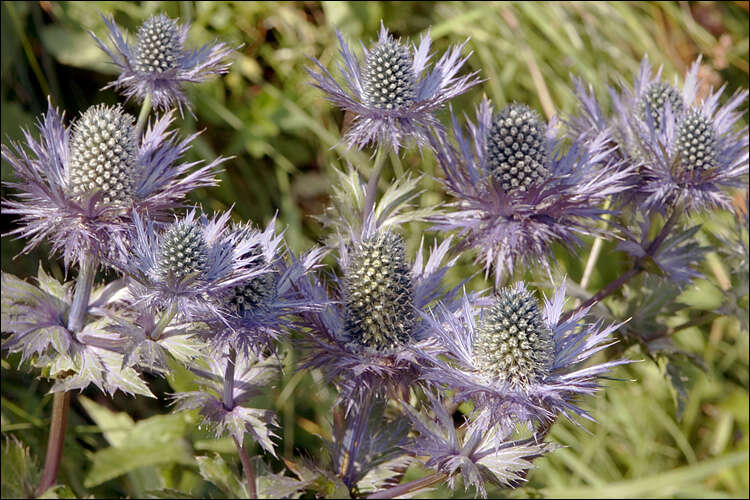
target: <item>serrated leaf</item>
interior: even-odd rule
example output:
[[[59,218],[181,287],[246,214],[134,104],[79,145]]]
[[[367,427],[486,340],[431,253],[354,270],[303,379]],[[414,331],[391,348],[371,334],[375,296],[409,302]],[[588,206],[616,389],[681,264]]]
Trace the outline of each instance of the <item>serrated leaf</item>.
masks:
[[[3,440],[2,451],[0,488],[2,498],[33,498],[35,488],[41,476],[41,472],[35,461],[31,456],[29,449],[22,444],[14,435]]]
[[[40,287],[38,288],[65,302],[73,282],[62,283],[45,272],[40,261],[38,269],[37,278]]]
[[[163,465],[176,463],[189,466],[195,464],[190,448],[183,439],[153,441],[149,444],[130,444],[118,448],[112,447],[91,454],[92,467],[84,480],[84,486],[88,488],[94,487],[107,481],[139,468],[157,465]],[[142,438],[135,429],[131,435],[137,437],[140,442]]]
[[[111,446],[118,447],[126,444],[131,434],[135,424],[131,417],[125,412],[114,412],[82,395],[78,399],[81,404],[92,419],[96,423]]]
[[[217,453],[212,456],[204,456],[194,457],[198,464],[201,476],[215,485],[225,493],[229,498],[249,498],[247,488],[226,463]]]

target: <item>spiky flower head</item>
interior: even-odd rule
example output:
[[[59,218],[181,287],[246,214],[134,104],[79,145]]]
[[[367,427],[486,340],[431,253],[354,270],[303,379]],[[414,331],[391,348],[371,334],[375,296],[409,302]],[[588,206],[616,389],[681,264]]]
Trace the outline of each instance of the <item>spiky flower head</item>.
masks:
[[[178,63],[182,46],[179,28],[176,21],[163,15],[158,15],[148,19],[138,28],[137,41],[134,52],[135,56],[135,69],[143,73],[150,74],[162,73],[174,69]]]
[[[415,77],[410,54],[408,48],[397,41],[390,40],[382,44],[376,45],[367,55],[365,62],[363,76],[363,94],[365,102],[374,107],[391,110],[407,108],[415,101]]]
[[[512,424],[516,418],[522,421],[543,421],[557,414],[589,416],[575,405],[577,395],[594,393],[598,387],[597,380],[611,368],[629,361],[621,360],[583,367],[583,362],[595,353],[612,344],[611,335],[620,325],[587,324],[582,321],[589,309],[584,308],[565,320],[561,319],[565,298],[565,286],[557,288],[551,300],[545,299],[542,309],[523,281],[500,290],[493,305],[479,308],[466,298],[457,312],[439,306],[430,320],[429,329],[442,345],[449,362],[430,357],[434,363],[424,374],[426,380],[456,391],[455,398],[460,401],[473,400],[476,413],[482,413],[487,427],[499,423]]]
[[[345,86],[340,85],[318,60],[313,60],[320,72],[308,69],[316,87],[322,90],[330,101],[353,114],[354,119],[344,138],[349,147],[356,146],[359,150],[372,143],[394,150],[400,149],[405,139],[413,137],[420,146],[428,142],[428,128],[441,126],[434,113],[452,98],[463,93],[478,82],[474,73],[460,77],[455,76],[468,57],[461,58],[460,53],[466,42],[450,49],[435,63],[431,71],[427,72],[427,64],[431,57],[430,50],[431,40],[428,33],[423,36],[418,47],[393,38],[382,23],[378,41],[368,49],[363,48],[363,62],[350,50],[341,33],[337,32],[344,64],[339,67],[344,76]]]
[[[75,123],[70,142],[70,187],[74,194],[79,195],[100,190],[103,194],[102,200],[106,203],[117,201],[128,201],[133,197],[137,143],[134,131],[134,118],[129,114],[124,112],[120,106],[109,106],[103,104],[90,107]]]
[[[566,151],[562,150],[560,142],[532,110],[522,105],[511,105],[494,117],[489,100],[484,99],[476,110],[477,123],[468,122],[470,135],[466,136],[454,114],[453,129],[456,144],[451,143],[443,131],[432,134],[431,139],[436,156],[445,173],[444,186],[458,200],[450,205],[456,210],[433,217],[437,230],[457,230],[462,238],[461,249],[478,249],[477,260],[482,262],[488,275],[492,269],[497,284],[505,274],[512,273],[519,261],[546,264],[551,242],[559,242],[574,250],[579,243],[578,235],[601,231],[597,222],[606,211],[601,208],[602,203],[612,195],[629,188],[628,180],[630,169],[602,168],[602,164],[612,151],[606,132],[587,140],[574,141]]]
[[[379,350],[388,350],[408,344],[412,340],[418,322],[414,305],[414,288],[410,268],[406,261],[403,237],[390,232],[384,232],[376,235],[356,245],[350,256],[350,260],[344,278],[346,303],[345,330],[351,341],[361,347]]]
[[[505,192],[517,189],[525,192],[529,186],[543,182],[549,175],[546,136],[546,125],[535,111],[523,104],[513,104],[503,109],[494,120],[487,139],[486,161],[488,170],[495,176]]]
[[[221,318],[230,313],[226,307],[226,298],[236,286],[267,271],[263,266],[256,267],[250,249],[259,244],[262,238],[259,232],[246,231],[244,227],[228,227],[229,212],[209,218],[193,209],[162,230],[152,219],[134,214],[134,231],[131,237],[130,259],[119,264],[120,269],[132,279],[128,289],[135,301],[157,310],[172,311],[183,321],[207,321],[211,318]]]
[[[191,106],[183,91],[183,84],[190,82],[197,83],[205,81],[214,76],[226,73],[231,63],[226,60],[236,50],[223,42],[215,42],[204,46],[197,50],[189,50],[184,48],[190,25],[181,25],[163,14],[159,14],[144,21],[139,27],[134,41],[129,41],[127,31],[123,32],[112,18],[102,17],[108,29],[108,39],[114,50],[90,32],[97,44],[111,59],[120,71],[118,78],[107,85],[122,91],[127,98],[134,97],[142,101],[149,95],[153,104],[157,109],[167,110],[176,106],[182,111],[182,105]]]
[[[166,231],[160,244],[157,265],[160,272],[166,280],[171,276],[180,281],[189,276],[201,276],[206,272],[208,263],[208,248],[200,227],[196,221],[192,220],[175,221]]]
[[[476,367],[485,376],[506,382],[516,388],[526,387],[545,378],[549,374],[553,358],[553,344],[551,331],[544,321],[536,299],[531,292],[522,288],[507,288],[500,291],[495,302],[485,313],[477,328],[473,346]]]
[[[271,271],[252,278],[236,286],[230,291],[229,306],[238,316],[244,316],[245,313],[263,306],[276,295],[277,290],[278,274],[276,271]],[[255,259],[256,265],[263,267],[269,264],[263,255],[260,247],[254,247],[250,252],[250,256]]]
[[[119,106],[96,105],[85,111],[71,128],[64,125],[63,116],[50,104],[47,113],[38,124],[39,140],[24,130],[25,145],[11,143],[9,147],[2,145],[2,157],[12,166],[19,181],[4,184],[19,191],[12,199],[2,200],[3,213],[18,215],[18,227],[9,233],[20,235],[29,239],[24,251],[29,251],[44,240],[50,241],[52,253],[61,253],[67,266],[87,255],[101,262],[124,259],[129,253],[127,243],[119,244],[117,240],[126,240],[132,224],[132,212],[147,213],[156,220],[163,221],[174,208],[180,207],[187,193],[195,188],[215,185],[221,158],[195,170],[196,162],[180,163],[180,158],[189,148],[196,134],[178,141],[176,131],[167,131],[174,118],[173,113],[166,113],[149,125],[139,137],[135,136],[132,117]]]
[[[673,116],[681,116],[684,106],[683,100],[678,89],[666,82],[660,81],[653,81],[645,90],[640,97],[638,103],[638,111],[640,119],[646,122],[649,118],[653,120],[654,125],[657,130],[662,130],[664,126],[664,115],[668,106]]]
[[[591,90],[587,91],[581,81],[576,82],[577,92],[583,112],[568,122],[571,139],[586,140],[597,134],[610,132],[610,139],[617,147],[610,158],[613,165],[634,166],[637,173],[631,180],[633,187],[623,200],[647,211],[676,209],[689,212],[719,207],[729,208],[730,202],[724,188],[747,186],[748,158],[748,128],[736,126],[743,116],[737,109],[747,100],[748,91],[739,89],[722,105],[718,102],[726,86],[715,91],[701,92],[709,86],[698,79],[701,58],[693,63],[681,87],[662,81],[662,67],[654,71],[645,56],[631,88],[623,82],[618,89],[610,89],[613,107],[611,115],[605,115]]]

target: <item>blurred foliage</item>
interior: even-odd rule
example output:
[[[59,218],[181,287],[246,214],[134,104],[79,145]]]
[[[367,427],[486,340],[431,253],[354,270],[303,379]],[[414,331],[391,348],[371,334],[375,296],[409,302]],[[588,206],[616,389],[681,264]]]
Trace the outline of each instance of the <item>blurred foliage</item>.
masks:
[[[333,70],[337,56],[336,27],[351,41],[371,42],[382,20],[394,33],[414,39],[429,28],[436,53],[469,37],[470,57],[466,71],[479,70],[486,83],[453,103],[454,110],[469,113],[485,92],[498,106],[515,101],[527,103],[548,115],[570,113],[576,108],[569,75],[578,75],[591,82],[600,97],[622,76],[629,81],[645,53],[671,80],[702,54],[701,76],[715,87],[726,83],[730,91],[748,85],[748,2],[3,2],[0,35],[2,141],[17,140],[47,106],[47,96],[72,119],[92,104],[119,100],[113,91],[98,91],[113,78],[113,69],[85,31],[90,30],[102,37],[105,29],[98,12],[109,14],[132,32],[147,16],[160,11],[193,23],[188,43],[195,46],[217,38],[241,47],[228,76],[188,89],[194,112],[177,121],[184,134],[203,129],[187,159],[192,160],[231,156],[219,187],[194,193],[192,199],[212,211],[232,208],[235,218],[265,223],[277,212],[291,248],[300,252],[326,237],[316,219],[328,202],[334,170],[350,162],[367,173],[368,157],[338,145],[344,115],[311,86],[304,69],[314,57]],[[617,370],[605,391],[586,404],[598,423],[555,424],[550,437],[568,447],[538,461],[527,488],[515,492],[492,490],[490,496],[617,497],[748,496],[748,333],[737,318],[747,314],[747,264],[730,252],[733,215],[723,212],[693,222],[704,224],[697,238],[719,250],[709,253],[700,270],[706,275],[678,297],[683,307],[650,318],[686,357],[700,356],[703,366],[687,362],[675,372],[676,358],[655,358]],[[238,458],[230,440],[217,440],[198,427],[195,415],[169,415],[166,393],[190,388],[190,377],[176,365],[167,380],[147,377],[158,400],[117,396],[110,400],[90,388],[73,399],[59,480],[70,489],[48,492],[52,496],[140,497],[219,496],[235,492],[233,484],[203,481],[202,476],[224,477],[226,466],[238,471]],[[3,497],[19,495],[34,481],[34,464],[42,464],[51,405],[50,383],[27,373],[13,356],[2,359]],[[294,372],[297,354],[286,344],[284,377],[257,404],[277,410],[282,424],[280,457],[320,456],[320,435],[330,422],[334,395],[317,372]],[[393,157],[380,185],[405,172],[424,173],[420,206],[433,207],[445,201],[432,155],[409,151],[403,158]],[[64,271],[43,249],[15,258],[24,242],[2,237],[2,269],[23,277],[34,275],[39,259],[59,277]],[[608,241],[588,290],[597,290],[619,275],[628,263]],[[578,256],[555,249],[561,273],[579,282],[591,240],[587,239]],[[474,290],[488,286],[466,254],[448,276],[451,285],[472,274]],[[414,223],[407,234],[409,247],[415,252],[426,226]],[[638,344],[626,353],[637,360],[646,357]],[[12,218],[2,215],[3,234],[13,227]],[[2,163],[2,180],[13,179],[7,164]],[[6,487],[5,479],[12,474],[19,481]],[[409,469],[406,481],[424,473]],[[747,211],[741,192],[736,206]],[[681,419],[676,416],[682,386]],[[430,495],[451,496],[445,488]],[[278,471],[282,463],[266,457]],[[545,281],[529,271],[525,277]],[[127,104],[136,115],[136,103]]]

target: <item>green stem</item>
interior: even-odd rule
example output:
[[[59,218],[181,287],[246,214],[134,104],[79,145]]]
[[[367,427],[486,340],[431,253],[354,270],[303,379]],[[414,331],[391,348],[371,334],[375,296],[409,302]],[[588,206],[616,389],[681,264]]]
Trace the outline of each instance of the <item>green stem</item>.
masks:
[[[603,240],[601,236],[597,236],[592,246],[592,248],[588,258],[580,284],[581,288],[585,290],[589,282],[594,269],[602,250],[603,244]],[[603,220],[606,221],[609,219],[610,213],[603,214]],[[609,208],[609,200],[607,200],[604,206],[605,210]]]
[[[234,387],[234,379],[236,355],[235,349],[230,347],[229,356],[225,370],[224,383],[223,404],[225,411],[231,411],[234,407],[234,397],[233,393]]]
[[[152,104],[151,95],[147,94],[142,104],[141,108],[135,128],[135,135],[137,139],[141,134],[144,128],[149,114],[152,108]]]
[[[378,491],[366,497],[369,499],[388,499],[402,496],[415,491],[435,485],[447,479],[447,474],[441,472],[437,472],[425,477],[393,487]]]
[[[40,85],[42,91],[46,96],[50,96],[50,88],[39,64],[34,54],[34,51],[29,39],[26,35],[26,31],[21,24],[18,14],[15,9],[14,2],[2,2],[7,11],[20,40],[29,63]]]
[[[151,338],[154,340],[158,340],[166,327],[167,327],[176,314],[177,308],[177,303],[175,300],[170,306],[167,312],[162,315],[157,323],[151,333]]]
[[[387,156],[386,147],[378,146],[374,163],[367,186],[366,191],[365,203],[363,208],[362,219],[363,225],[375,205],[375,201],[377,194],[377,190],[379,179]]]
[[[74,296],[69,313],[68,324],[68,330],[74,334],[82,329],[88,310],[91,291],[98,266],[98,262],[96,258],[88,255],[84,255],[80,262],[80,268],[76,283],[76,287]]]
[[[240,443],[234,436],[233,439],[238,450],[242,465],[244,474],[248,484],[248,488],[249,498],[253,499],[257,498],[257,494],[254,467],[248,455],[247,450],[244,445]]]
[[[64,441],[67,416],[70,400],[70,392],[67,391],[54,393],[52,418],[51,417],[49,438],[44,467],[40,482],[35,493],[37,497],[45,492],[56,483],[57,476],[61,459]]]

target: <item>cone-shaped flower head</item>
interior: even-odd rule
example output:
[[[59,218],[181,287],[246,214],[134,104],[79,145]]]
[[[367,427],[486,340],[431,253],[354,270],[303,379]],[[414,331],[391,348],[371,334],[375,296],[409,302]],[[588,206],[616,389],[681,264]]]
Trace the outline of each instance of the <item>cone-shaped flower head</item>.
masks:
[[[102,191],[104,202],[126,201],[132,198],[134,187],[134,172],[136,160],[137,145],[134,130],[134,120],[132,116],[124,112],[120,106],[109,106],[101,104],[89,108],[74,125],[70,143],[70,189],[77,195]]]
[[[353,120],[344,137],[345,142],[360,149],[374,143],[381,147],[397,150],[402,146],[406,139],[413,138],[420,146],[428,142],[429,128],[441,126],[434,113],[448,101],[479,82],[474,73],[459,77],[455,76],[469,56],[462,58],[460,54],[465,43],[451,48],[428,70],[431,40],[428,34],[423,36],[418,46],[394,38],[382,24],[378,40],[368,48],[363,48],[363,61],[351,51],[340,32],[338,35],[343,63],[339,68],[344,78],[344,85],[340,84],[318,60],[314,61],[319,72],[308,69],[316,87],[322,90],[330,101],[353,114]]]
[[[657,130],[662,130],[664,125],[664,119],[665,111],[668,105],[673,116],[681,116],[684,106],[683,100],[678,89],[669,83],[658,80],[653,82],[648,86],[640,97],[638,103],[638,110],[639,116],[644,122],[648,121],[649,114]]]
[[[132,213],[147,213],[158,222],[164,222],[175,208],[180,207],[187,193],[195,188],[215,185],[220,159],[196,169],[197,162],[180,163],[180,158],[189,148],[196,134],[179,140],[175,131],[168,130],[174,118],[173,113],[166,113],[146,127],[141,135],[136,136],[132,117],[119,106],[97,105],[89,108],[70,126],[66,126],[60,113],[50,105],[47,114],[38,122],[39,139],[24,130],[24,145],[13,143],[2,146],[2,157],[11,165],[19,181],[4,183],[19,192],[2,203],[3,212],[17,215],[17,228],[10,232],[28,238],[27,251],[47,239],[54,253],[62,253],[66,266],[87,254],[104,263],[127,258],[131,247],[126,241],[132,226]]]
[[[545,180],[549,175],[547,150],[545,144],[546,125],[535,111],[523,104],[513,104],[503,109],[494,120],[488,136],[486,156],[488,169],[497,179],[506,193],[517,188],[521,191],[526,191],[527,187]]]
[[[409,107],[415,101],[415,77],[410,54],[408,48],[394,40],[388,40],[387,42],[376,46],[369,52],[366,58],[363,76],[364,98],[369,105],[379,108],[391,110]]]
[[[278,273],[273,271],[256,276],[237,286],[231,291],[229,301],[230,307],[237,315],[242,316],[247,312],[263,306],[266,302],[274,297],[277,291]],[[259,247],[253,247],[253,249],[249,252],[250,256],[255,258],[254,263],[260,267],[265,267],[269,264],[263,255]]]
[[[128,40],[127,32],[123,33],[112,18],[102,17],[108,29],[108,38],[114,50],[90,33],[101,49],[109,56],[120,71],[118,78],[107,86],[122,89],[124,95],[129,98],[134,96],[142,101],[149,95],[155,108],[164,110],[185,105],[189,108],[189,102],[182,89],[184,83],[190,82],[197,83],[205,81],[215,75],[226,73],[230,65],[226,58],[235,50],[224,43],[213,43],[205,45],[197,50],[185,49],[189,25],[179,25],[176,20],[160,14],[149,18],[138,28],[134,43]]]
[[[536,299],[529,290],[521,288],[507,288],[500,291],[496,301],[489,309],[478,325],[473,345],[475,361],[475,365],[481,373],[491,378],[509,383],[513,387],[523,388],[548,376],[554,355],[551,329],[545,324]]]
[[[414,305],[414,286],[412,280],[410,267],[407,263],[403,238],[393,233],[383,232],[359,243],[350,256],[350,261],[344,277],[346,302],[345,329],[352,342],[362,347],[384,350],[395,348],[407,344],[412,338],[418,322]]]
[[[171,70],[177,66],[182,46],[179,29],[176,21],[163,15],[158,15],[148,19],[139,27],[135,49],[135,68],[142,73],[156,74]]]
[[[195,220],[178,220],[171,225],[164,235],[159,248],[158,265],[159,272],[167,279],[170,275],[179,281],[189,276],[199,276],[206,272],[208,261],[208,247],[204,238],[202,229]]]
[[[681,170],[690,174],[694,172],[701,173],[715,166],[715,152],[716,138],[712,123],[699,111],[691,109],[685,116],[678,127],[675,145],[675,155],[679,158]]]

